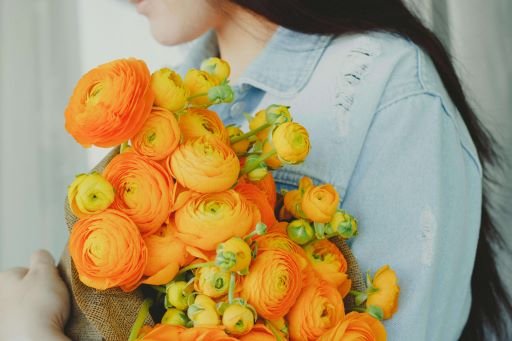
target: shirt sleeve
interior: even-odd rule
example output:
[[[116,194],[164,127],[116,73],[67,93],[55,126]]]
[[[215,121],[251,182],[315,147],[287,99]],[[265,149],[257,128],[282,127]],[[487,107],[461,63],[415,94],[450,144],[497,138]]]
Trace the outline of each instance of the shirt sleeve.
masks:
[[[360,233],[354,240],[352,247],[363,271],[370,270],[374,273],[381,265],[388,264],[396,271],[401,289],[398,311],[391,320],[385,321],[389,340],[457,340],[467,319],[471,302],[470,282],[475,256],[481,216],[482,177],[475,151],[464,144],[453,116],[460,114],[446,111],[441,97],[425,93],[401,99],[383,108],[375,114],[348,186],[342,206],[358,219]]]

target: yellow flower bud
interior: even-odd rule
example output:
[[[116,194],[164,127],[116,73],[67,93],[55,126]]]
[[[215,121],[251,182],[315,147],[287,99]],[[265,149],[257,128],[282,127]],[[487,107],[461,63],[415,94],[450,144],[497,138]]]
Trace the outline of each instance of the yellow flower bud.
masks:
[[[173,308],[169,309],[168,309],[162,318],[161,322],[162,324],[166,324],[178,326],[186,326],[189,320],[187,316],[183,311]]]
[[[273,131],[272,138],[272,143],[280,161],[287,164],[297,164],[304,161],[309,153],[310,149],[310,142],[307,130],[299,124],[294,122],[287,122],[280,125]]]
[[[224,60],[214,57],[204,60],[201,64],[200,69],[210,74],[217,84],[219,84],[227,80],[230,74],[230,67],[229,63]]]
[[[251,250],[249,246],[242,238],[238,237],[233,237],[221,244],[217,248],[216,264],[221,268],[227,271],[240,272],[244,272],[248,270],[252,257]]]
[[[185,76],[183,83],[184,87],[189,91],[189,102],[195,105],[204,106],[208,106],[212,104],[208,96],[208,92],[212,87],[216,86],[214,79],[207,72],[194,69],[190,69]]]
[[[248,173],[247,174],[248,179],[251,181],[260,181],[266,177],[268,173],[268,170],[266,166],[264,167],[259,167],[255,169]]]
[[[226,329],[230,334],[238,336],[243,335],[247,333],[253,328],[255,320],[255,316],[252,310],[246,306],[239,304],[232,304],[228,306],[224,312],[222,319],[222,323]]]
[[[258,128],[267,123],[267,115],[266,110],[259,110],[254,116],[251,120],[250,119],[249,126],[250,130],[254,130]],[[269,127],[257,133],[256,136],[258,140],[263,141],[267,139],[269,135],[271,128],[272,127]]]
[[[266,110],[266,121],[269,123],[277,125],[292,121],[291,113],[289,111],[289,107],[281,105],[276,105],[274,104],[269,106]]]
[[[390,319],[397,310],[398,308],[398,300],[400,292],[400,288],[398,284],[398,280],[395,272],[387,265],[385,265],[378,270],[375,274],[368,292],[368,298],[366,302],[366,307],[369,308],[373,306],[381,308],[385,319]]]
[[[303,219],[298,219],[293,221],[288,225],[287,229],[287,233],[289,238],[296,243],[300,245],[304,245],[314,239],[315,233],[313,228],[309,222]]]
[[[197,295],[193,304],[188,308],[187,313],[188,316],[193,323],[194,327],[203,326],[214,326],[220,324],[220,318],[217,312],[216,307],[216,303],[209,297],[205,295]]]
[[[172,282],[166,286],[166,308],[175,307],[180,310],[185,310],[188,306],[188,298],[191,293],[191,290],[187,282],[182,281]]]
[[[246,153],[250,146],[250,141],[247,139],[245,139],[230,145],[237,155],[245,154]],[[243,132],[239,127],[232,125],[226,127],[228,134],[230,139],[234,137],[237,137],[243,135]]]
[[[161,107],[173,112],[183,109],[186,105],[189,92],[183,86],[182,78],[174,71],[168,68],[162,68],[151,75],[151,87],[155,95],[154,105],[160,107]]]
[[[79,174],[68,188],[68,201],[71,209],[74,215],[80,218],[99,213],[108,208],[114,200],[115,196],[113,187],[101,174],[94,172],[90,174]]]
[[[196,271],[195,276],[194,283],[196,291],[206,295],[213,298],[217,298],[223,296],[227,294],[229,289],[230,276],[230,272],[225,271],[220,268],[216,266],[209,266],[200,268]]]
[[[346,239],[354,237],[358,234],[358,220],[346,212],[342,210],[338,210],[334,215],[332,219],[329,224],[328,228],[332,231],[333,234],[337,234],[341,237]]]

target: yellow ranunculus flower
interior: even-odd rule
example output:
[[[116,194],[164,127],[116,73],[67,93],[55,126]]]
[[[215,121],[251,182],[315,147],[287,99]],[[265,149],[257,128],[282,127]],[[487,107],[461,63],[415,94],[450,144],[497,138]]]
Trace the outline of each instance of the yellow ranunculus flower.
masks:
[[[169,309],[168,309],[162,318],[161,322],[162,324],[166,324],[178,326],[186,326],[186,325],[189,320],[187,316],[183,311],[173,308]]]
[[[247,139],[245,139],[230,145],[232,146],[231,147],[235,152],[238,155],[245,154],[248,150],[250,146],[250,141]],[[226,127],[228,134],[230,139],[234,137],[237,137],[243,135],[243,132],[239,127],[232,125]]]
[[[184,142],[206,135],[212,135],[218,138],[229,146],[229,135],[222,121],[216,112],[207,109],[193,108],[189,108],[184,113],[179,116],[178,122]]]
[[[266,110],[259,110],[249,122],[249,126],[250,130],[254,130],[262,126],[267,123],[266,112]],[[261,141],[263,141],[267,139],[270,133],[270,131],[271,127],[267,127],[269,128],[264,129],[256,134],[257,139]]]
[[[221,59],[216,57],[212,57],[207,59],[202,62],[200,66],[200,70],[205,71],[210,74],[217,84],[219,84],[227,80],[230,74],[230,67],[229,63]]]
[[[398,300],[400,292],[400,288],[398,284],[398,280],[395,272],[387,264],[378,270],[375,274],[372,281],[372,286],[377,291],[368,293],[368,298],[366,302],[366,307],[375,306],[380,307],[384,314],[384,319],[390,319],[397,310],[398,308]]]
[[[237,336],[243,335],[249,332],[253,328],[255,320],[255,316],[253,312],[249,307],[234,303],[228,306],[224,312],[222,319],[222,323],[230,334]]]
[[[233,237],[221,244],[217,248],[216,265],[227,271],[240,272],[244,272],[248,271],[249,266],[251,262],[252,257],[251,250],[249,246],[242,238],[238,237]]]
[[[204,106],[208,106],[212,104],[208,96],[208,92],[212,87],[216,86],[214,78],[207,72],[195,69],[190,69],[185,76],[183,83],[184,87],[188,90],[190,95],[189,102],[195,105]]]
[[[216,309],[216,303],[209,297],[201,294],[196,296],[194,303],[188,308],[187,313],[188,316],[193,323],[194,327],[203,326],[214,326],[220,324],[220,319]]]
[[[94,172],[90,174],[79,174],[68,188],[68,199],[70,207],[74,215],[80,218],[102,212],[106,209],[113,203],[115,196],[113,187],[101,174]]]
[[[151,88],[155,95],[155,100],[154,105],[160,107],[161,107],[173,112],[183,109],[187,103],[187,99],[189,95],[189,91],[184,88],[181,77],[174,71],[168,68],[162,68],[151,75]]]
[[[228,293],[230,280],[230,272],[225,271],[218,267],[211,265],[213,266],[203,267],[198,269],[195,273],[195,277],[194,282],[195,290],[201,293],[213,298],[217,298],[225,295]]]
[[[292,122],[287,122],[278,126],[272,133],[272,143],[280,161],[286,164],[297,164],[304,161],[309,153],[310,149],[310,144],[309,135],[306,129],[298,123]]]

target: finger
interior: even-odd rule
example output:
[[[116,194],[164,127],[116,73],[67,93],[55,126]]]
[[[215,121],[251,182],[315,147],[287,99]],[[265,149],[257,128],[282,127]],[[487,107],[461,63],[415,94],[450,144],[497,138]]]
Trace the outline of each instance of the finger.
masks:
[[[23,278],[27,274],[28,270],[27,268],[21,267],[16,267],[8,270],[4,272],[0,273],[0,282],[4,282],[6,280],[18,280]]]
[[[30,267],[29,272],[39,269],[54,269],[55,267],[55,262],[52,256],[48,251],[44,250],[39,250],[32,254],[30,263]]]

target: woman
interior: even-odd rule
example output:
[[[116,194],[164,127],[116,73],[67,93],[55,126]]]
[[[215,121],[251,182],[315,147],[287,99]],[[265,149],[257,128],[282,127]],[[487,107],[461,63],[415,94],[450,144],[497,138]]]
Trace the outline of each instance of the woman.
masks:
[[[327,1],[271,0],[145,0],[135,1],[138,11],[149,19],[154,37],[163,44],[176,45],[200,37],[182,69],[198,65],[203,58],[217,54],[230,62],[237,100],[230,105],[216,108],[226,123],[244,124],[244,112],[252,112],[271,103],[290,104],[294,118],[309,129],[313,150],[309,160],[298,168],[278,170],[274,175],[280,188],[291,188],[303,174],[319,182],[334,183],[343,198],[342,206],[359,219],[362,233],[351,245],[363,269],[373,269],[383,263],[390,263],[400,276],[402,290],[399,312],[386,325],[390,340],[484,340],[484,327],[491,328],[500,340],[506,338],[506,332],[501,322],[511,315],[512,308],[496,269],[492,246],[501,240],[488,209],[487,193],[483,192],[482,179],[488,179],[487,166],[496,162],[495,143],[470,108],[446,52],[435,36],[413,17],[400,0]],[[27,319],[21,310],[18,320]]]

